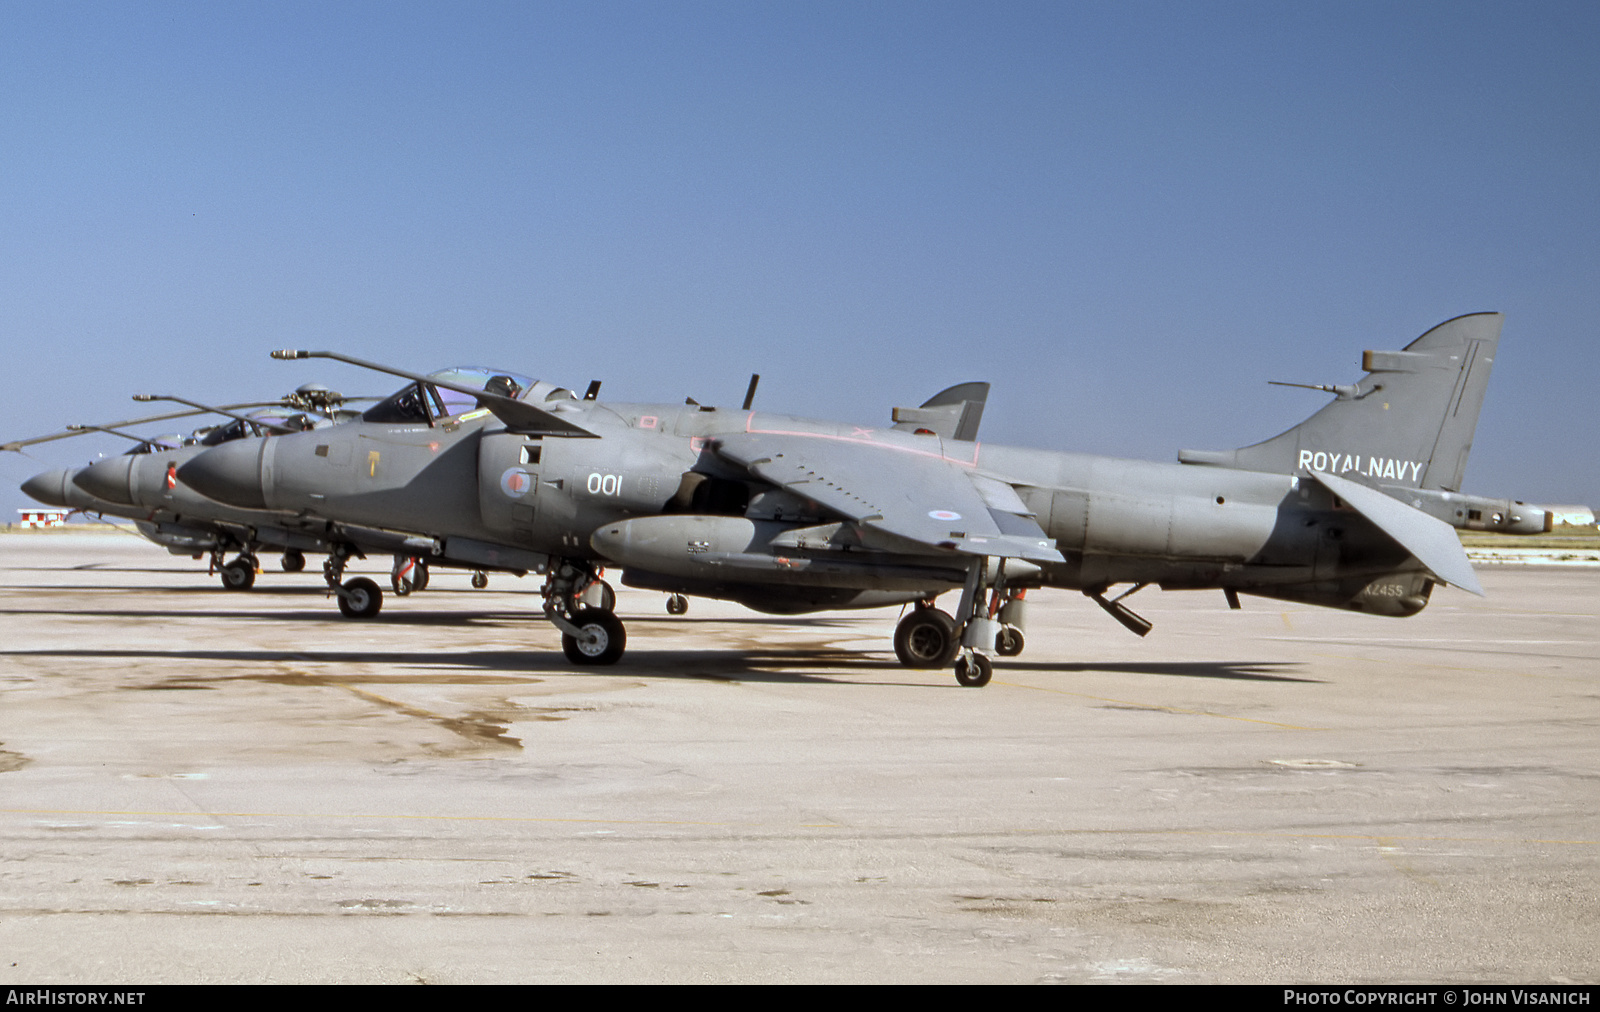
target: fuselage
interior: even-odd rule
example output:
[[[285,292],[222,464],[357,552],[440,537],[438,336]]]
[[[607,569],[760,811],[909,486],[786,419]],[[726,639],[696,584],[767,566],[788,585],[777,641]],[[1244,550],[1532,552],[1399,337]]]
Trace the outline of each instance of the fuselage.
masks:
[[[1174,589],[1221,588],[1395,615],[1412,614],[1425,604],[1430,582],[1406,552],[1316,484],[1294,476],[1018,448],[794,417],[680,405],[583,402],[567,399],[542,406],[583,426],[599,438],[526,436],[511,432],[484,409],[425,423],[358,422],[318,431],[236,442],[213,448],[183,470],[183,478],[214,498],[275,514],[289,527],[335,521],[435,538],[443,556],[471,561],[490,549],[533,570],[552,557],[603,560],[626,568],[630,584],[733,598],[772,610],[869,605],[928,596],[961,584],[970,558],[930,548],[879,543],[828,533],[834,518],[793,493],[756,484],[714,454],[716,439],[740,433],[777,433],[804,440],[862,442],[893,452],[934,456],[1010,486],[1061,552],[1064,562],[1011,566],[1012,583],[1091,590],[1129,581]],[[596,532],[629,522],[663,537],[608,538]]]

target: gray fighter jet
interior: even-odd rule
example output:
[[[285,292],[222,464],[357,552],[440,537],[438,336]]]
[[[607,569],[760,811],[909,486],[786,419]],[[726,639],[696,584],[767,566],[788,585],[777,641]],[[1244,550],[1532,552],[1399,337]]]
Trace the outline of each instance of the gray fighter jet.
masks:
[[[226,441],[309,429],[329,419],[328,415],[309,416],[306,412],[326,408],[324,391],[307,387],[280,401],[214,406],[168,397],[141,397],[137,400],[178,400],[190,410],[98,425],[72,425],[62,432],[4,444],[0,449],[20,451],[24,446],[98,432],[120,436],[137,444],[126,453],[80,467],[52,470],[36,475],[22,485],[22,490],[39,501],[87,513],[132,520],[140,534],[173,553],[197,556],[210,552],[226,589],[245,589],[253,584],[258,563],[253,553],[268,543],[254,539],[252,523],[271,518],[246,515],[203,498],[175,482],[176,466],[199,451]],[[129,430],[146,423],[217,413],[231,420],[222,424],[203,427],[188,435],[140,436]],[[297,548],[281,541],[285,571],[297,571],[305,565],[300,548],[321,548],[308,542]],[[222,555],[232,548],[241,553],[233,562],[223,562]]]
[[[304,570],[307,553],[329,555],[324,571],[346,616],[371,617],[381,607],[382,595],[376,583],[364,578],[340,584],[346,560],[373,552],[395,554],[391,585],[402,594],[427,587],[428,558],[415,554],[404,535],[326,525],[320,529],[284,528],[272,515],[228,506],[201,496],[176,479],[177,467],[201,451],[225,443],[309,430],[349,420],[357,414],[341,406],[346,399],[320,385],[308,384],[280,401],[214,406],[169,396],[138,396],[140,401],[175,400],[190,406],[190,410],[100,425],[76,425],[63,432],[4,444],[0,449],[21,450],[24,446],[95,432],[112,433],[137,443],[129,452],[84,466],[43,472],[23,483],[22,490],[41,502],[91,514],[132,520],[140,534],[176,555],[209,556],[224,588],[244,591],[254,585],[262,553],[281,552],[281,566],[287,573]],[[139,425],[208,413],[223,415],[231,421],[197,430],[192,435],[138,436],[128,430]]]
[[[1303,423],[1266,442],[1226,452],[1182,451],[1175,465],[995,446],[973,440],[986,386],[965,384],[915,409],[897,409],[895,427],[879,429],[765,414],[697,405],[611,404],[505,374],[463,383],[446,375],[420,376],[325,352],[274,352],[280,358],[331,357],[407,377],[409,385],[348,427],[216,446],[179,468],[180,479],[219,501],[311,522],[338,521],[414,533],[448,559],[482,558],[544,574],[545,613],[562,631],[566,654],[576,663],[611,664],[624,652],[625,633],[599,569],[621,566],[626,585],[734,600],[771,614],[912,603],[895,632],[896,653],[908,667],[953,667],[962,685],[984,685],[992,674],[990,655],[1022,650],[1026,590],[1047,585],[1080,590],[1134,633],[1152,628],[1124,602],[1144,587],[1221,590],[1232,608],[1242,593],[1398,617],[1418,613],[1441,582],[1482,594],[1455,531],[1459,528],[1534,533],[1550,528],[1550,511],[1519,502],[1461,494],[1462,476],[1501,329],[1501,315],[1481,312],[1446,321],[1399,351],[1367,351],[1357,383],[1316,387],[1335,398]],[[953,615],[934,606],[945,590],[961,591]]]

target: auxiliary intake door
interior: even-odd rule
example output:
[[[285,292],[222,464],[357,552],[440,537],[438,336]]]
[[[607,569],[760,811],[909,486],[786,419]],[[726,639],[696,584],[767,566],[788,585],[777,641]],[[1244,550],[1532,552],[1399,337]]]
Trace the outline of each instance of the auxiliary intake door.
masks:
[[[479,457],[479,500],[482,520],[486,526],[518,543],[532,544],[543,446],[542,438],[506,433],[493,433],[482,436]]]

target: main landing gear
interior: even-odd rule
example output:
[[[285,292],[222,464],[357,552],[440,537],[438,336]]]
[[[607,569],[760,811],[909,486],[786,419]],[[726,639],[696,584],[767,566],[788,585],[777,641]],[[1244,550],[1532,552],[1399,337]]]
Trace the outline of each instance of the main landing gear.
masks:
[[[896,655],[905,667],[929,669],[952,666],[959,685],[981,688],[992,679],[993,665],[989,652],[1009,657],[1020,655],[1024,647],[1025,589],[1006,587],[1004,559],[1000,559],[992,579],[988,578],[988,559],[975,559],[971,564],[956,618],[936,608],[931,599],[919,602],[897,625],[894,641]]]
[[[954,619],[946,613],[934,607],[931,601],[919,602],[898,624],[894,638],[895,651],[902,665],[910,668],[927,669],[948,667],[960,649],[960,642]]]
[[[563,650],[568,660],[577,665],[588,666],[610,665],[620,659],[626,647],[626,633],[623,624],[614,614],[615,590],[601,578],[601,571],[587,563],[570,560],[553,560],[543,591],[545,616],[561,630]]]
[[[361,554],[348,545],[337,545],[324,564],[324,578],[329,587],[329,592],[337,597],[339,610],[344,617],[355,619],[365,619],[375,617],[381,610],[383,597],[381,589],[373,580],[362,577],[341,583],[344,570],[350,554]]]
[[[397,555],[391,575],[391,586],[397,596],[404,596],[427,589],[429,580],[429,569],[425,560],[412,556]]]

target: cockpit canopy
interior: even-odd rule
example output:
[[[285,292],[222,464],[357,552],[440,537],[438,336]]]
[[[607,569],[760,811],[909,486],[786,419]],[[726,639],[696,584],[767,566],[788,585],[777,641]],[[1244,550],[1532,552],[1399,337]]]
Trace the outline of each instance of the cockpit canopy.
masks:
[[[438,419],[458,415],[478,408],[478,399],[461,392],[438,387],[432,384],[412,383],[365,412],[362,417],[364,421],[384,423],[418,423],[431,424]],[[430,373],[429,378],[516,399],[526,399],[538,384],[530,378],[509,372],[481,367],[459,367]]]
[[[146,439],[139,443],[125,454],[130,456],[148,454],[177,449],[192,443],[194,439],[177,434],[165,434]]]
[[[214,426],[202,427],[187,435],[165,434],[145,439],[125,455],[140,455],[167,451],[195,445],[210,447],[239,439],[289,431],[303,431],[334,424],[334,419],[305,413],[286,408],[268,408],[251,412],[246,418],[234,418]]]

